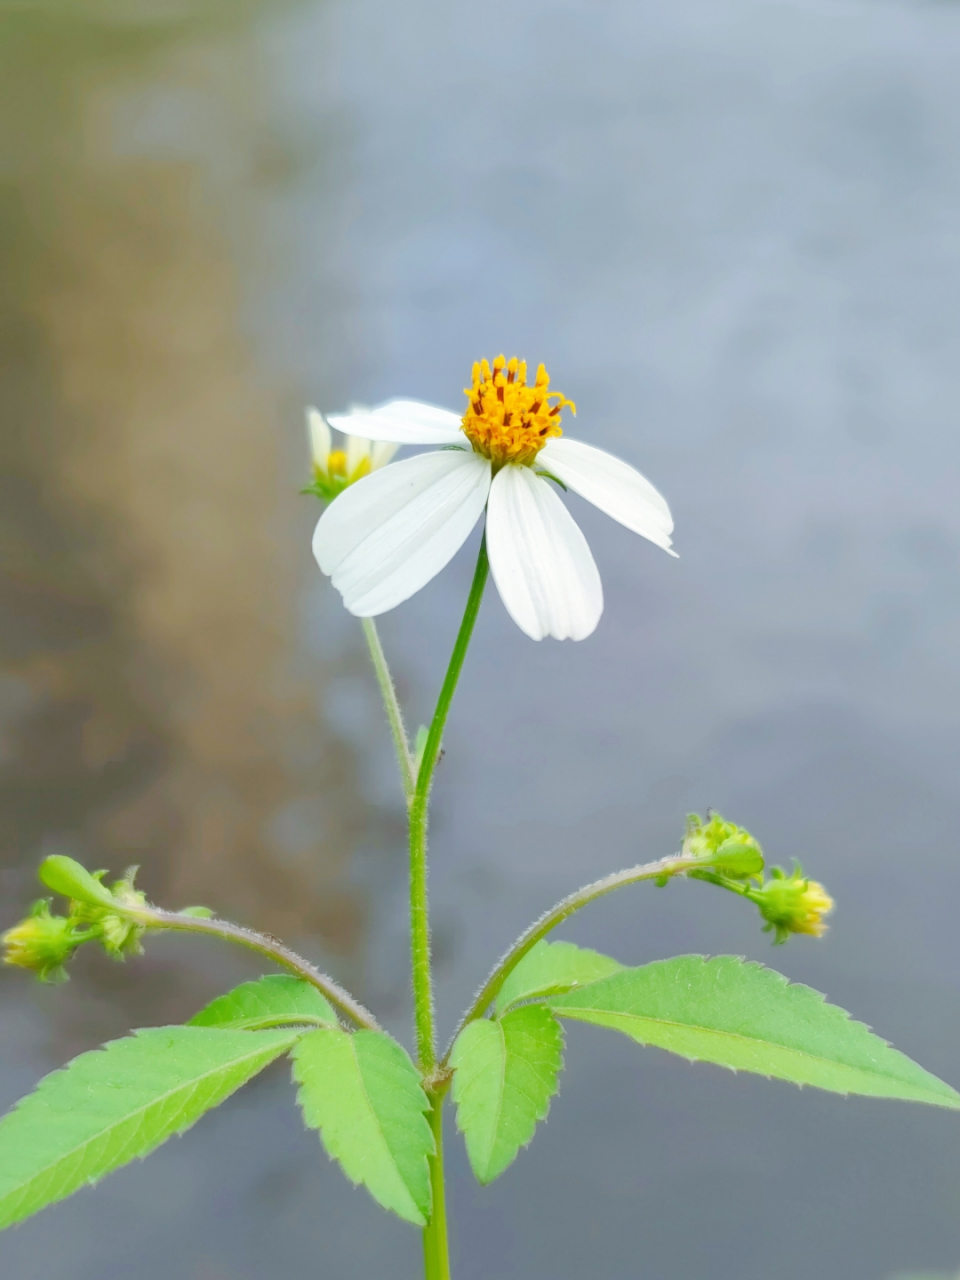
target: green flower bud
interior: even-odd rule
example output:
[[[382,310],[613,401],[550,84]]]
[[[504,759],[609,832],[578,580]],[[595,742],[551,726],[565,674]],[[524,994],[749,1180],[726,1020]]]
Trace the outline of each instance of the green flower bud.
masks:
[[[49,900],[40,900],[34,906],[29,917],[5,932],[0,939],[4,947],[3,963],[32,970],[43,982],[62,982],[67,978],[64,966],[80,943],[86,940],[86,936],[76,931],[73,921],[65,917],[52,915],[49,908]]]
[[[148,907],[146,895],[133,886],[138,867],[131,867],[122,878],[109,887],[102,886],[106,900],[92,903],[88,894],[84,899],[72,899],[70,905],[70,919],[90,925],[108,955],[120,960],[127,954],[142,954],[141,939],[145,931],[144,925],[117,911],[117,907],[139,910]],[[97,871],[94,878],[105,874]]]
[[[804,876],[799,864],[789,876],[779,867],[771,868],[771,879],[759,888],[748,891],[747,896],[757,904],[767,924],[764,931],[775,930],[775,944],[782,944],[791,933],[821,937],[827,928],[823,918],[833,909],[834,903],[823,885]]]
[[[327,421],[314,407],[306,410],[313,464],[313,483],[304,490],[326,501],[332,501],[347,487],[385,465],[391,460],[399,446],[344,434],[341,448],[333,448],[333,437]],[[363,414],[362,410],[353,409],[349,412]],[[344,415],[343,420],[349,419],[349,415]]]
[[[747,830],[723,819],[719,814],[711,814],[705,823],[697,814],[690,814],[687,820],[687,827],[682,850],[683,855],[697,857],[719,874],[731,879],[740,880],[761,876],[765,867],[761,846]]]

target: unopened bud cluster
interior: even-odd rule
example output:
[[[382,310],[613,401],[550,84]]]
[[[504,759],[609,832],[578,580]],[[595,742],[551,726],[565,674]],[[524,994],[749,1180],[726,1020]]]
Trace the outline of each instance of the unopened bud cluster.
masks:
[[[822,884],[805,876],[798,864],[790,875],[777,866],[769,869],[769,878],[765,878],[765,862],[761,846],[747,830],[712,813],[705,821],[695,814],[689,815],[681,856],[702,859],[702,865],[687,871],[688,876],[709,881],[749,899],[756,904],[765,922],[764,932],[774,932],[775,944],[783,944],[792,933],[821,937],[827,928],[824,918],[835,906],[832,899]]]
[[[66,857],[55,856],[47,859],[40,869],[40,877],[47,886],[69,899],[67,913],[62,915],[51,911],[51,899],[38,900],[28,917],[4,933],[1,938],[4,963],[32,970],[42,982],[64,981],[67,976],[65,967],[79,946],[87,942],[98,942],[107,954],[116,959],[142,952],[141,938],[147,926],[128,913],[143,912],[147,907],[146,896],[134,887],[135,868],[131,868],[122,879],[109,886],[103,883],[104,871],[89,873],[81,865]]]
[[[311,407],[306,413],[312,455],[313,483],[304,490],[326,501],[331,501],[350,485],[386,465],[393,457],[399,445],[373,441],[345,434],[340,448],[335,448],[331,428],[317,409]]]
[[[758,905],[762,915],[767,922],[763,931],[775,933],[775,943],[782,944],[792,934],[798,933],[821,937],[827,928],[823,918],[834,908],[833,900],[822,884],[805,876],[799,864],[789,876],[779,867],[771,868],[771,878],[759,888],[749,890],[746,895]]]

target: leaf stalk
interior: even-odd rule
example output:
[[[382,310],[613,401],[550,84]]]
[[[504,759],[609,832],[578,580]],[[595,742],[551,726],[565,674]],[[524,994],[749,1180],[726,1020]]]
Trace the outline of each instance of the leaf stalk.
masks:
[[[118,903],[114,908],[117,914],[123,915],[151,929],[201,934],[234,943],[262,955],[314,986],[337,1008],[362,1028],[381,1032],[381,1026],[370,1012],[340,985],[276,938],[221,919],[190,916],[153,907],[125,909]]]
[[[496,965],[478,992],[472,1004],[457,1026],[440,1063],[441,1068],[447,1065],[453,1045],[465,1025],[483,1015],[499,993],[509,974],[533,947],[558,925],[583,907],[603,896],[627,885],[648,880],[663,880],[703,865],[703,857],[676,855],[613,873],[589,884],[562,899],[531,924],[518,938]]]

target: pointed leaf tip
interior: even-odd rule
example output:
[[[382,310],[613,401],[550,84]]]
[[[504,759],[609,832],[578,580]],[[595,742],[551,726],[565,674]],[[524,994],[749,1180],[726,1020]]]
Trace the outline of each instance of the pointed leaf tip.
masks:
[[[775,971],[737,957],[683,956],[623,971],[550,1000],[550,1006],[557,1015],[620,1030],[638,1042],[658,1047],[682,1056],[840,1093],[901,1099],[960,1109],[960,1094],[888,1044],[810,987],[792,983]]]
[[[496,1011],[501,1012],[520,1001],[561,993],[622,970],[624,966],[610,957],[568,942],[550,942],[540,939],[509,974],[495,1001]]]
[[[320,991],[308,982],[290,975],[270,975],[240,985],[207,1005],[190,1019],[189,1025],[254,1030],[285,1025],[339,1025],[333,1008]]]
[[[354,1033],[332,1028],[307,1033],[294,1052],[294,1079],[301,1085],[298,1096],[306,1125],[319,1130],[327,1154],[338,1161],[351,1182],[364,1184],[378,1203],[415,1225],[424,1226],[430,1217],[431,1205],[428,1158],[435,1150],[433,1134],[424,1113],[430,1108],[418,1072],[403,1048],[385,1033],[361,1030]]]
[[[451,1094],[457,1106],[457,1125],[464,1134],[471,1166],[481,1184],[490,1183],[510,1166],[520,1150],[531,1142],[538,1122],[546,1117],[562,1067],[563,1031],[554,1017],[543,1005],[531,1004],[512,1010],[496,1020],[479,1019],[468,1024],[460,1034],[451,1053],[450,1064],[455,1071]]]
[[[183,1132],[297,1042],[298,1031],[239,1032],[209,1028],[173,1026],[143,1030],[86,1053],[46,1077],[0,1121],[0,1228],[12,1225],[138,1157],[144,1157],[172,1135]]]

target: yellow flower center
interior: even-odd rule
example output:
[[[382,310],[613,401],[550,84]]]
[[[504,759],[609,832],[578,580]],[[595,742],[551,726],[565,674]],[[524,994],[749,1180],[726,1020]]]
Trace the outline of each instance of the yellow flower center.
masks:
[[[471,388],[464,390],[470,402],[462,421],[462,428],[476,452],[490,459],[496,471],[507,464],[530,465],[550,438],[561,436],[560,413],[565,406],[576,414],[575,405],[559,393],[549,391],[549,378],[543,365],[539,364],[533,387],[526,384],[526,363],[514,357],[509,362],[501,355],[494,360],[492,369],[486,359],[473,365]]]

